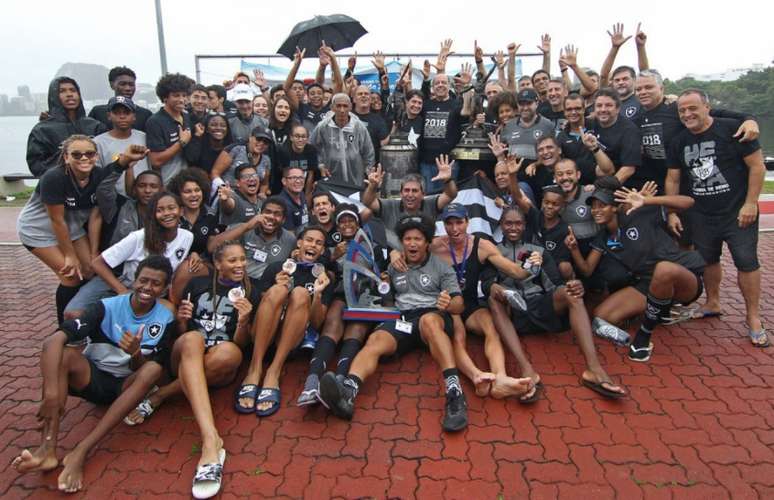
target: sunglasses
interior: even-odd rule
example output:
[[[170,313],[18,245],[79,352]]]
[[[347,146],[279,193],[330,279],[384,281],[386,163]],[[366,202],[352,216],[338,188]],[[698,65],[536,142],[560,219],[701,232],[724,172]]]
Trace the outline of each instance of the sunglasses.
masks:
[[[85,158],[90,160],[96,158],[97,152],[93,150],[91,151],[82,152],[80,151],[72,151],[68,153],[72,158],[76,160],[80,160],[85,157]]]

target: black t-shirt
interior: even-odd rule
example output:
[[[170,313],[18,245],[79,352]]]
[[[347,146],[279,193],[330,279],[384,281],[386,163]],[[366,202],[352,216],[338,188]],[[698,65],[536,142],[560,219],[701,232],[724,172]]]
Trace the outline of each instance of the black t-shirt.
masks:
[[[546,99],[539,102],[538,105],[537,109],[537,113],[545,117],[549,117],[548,116],[551,112],[551,106],[547,99]]]
[[[635,278],[650,278],[656,265],[659,261],[667,261],[677,263],[698,274],[702,273],[705,265],[701,256],[696,251],[681,251],[672,237],[666,232],[665,225],[666,218],[664,210],[658,206],[648,206],[636,210],[629,215],[618,214],[619,228],[617,234],[612,235],[605,228],[592,240],[591,247],[603,254],[599,270],[611,289],[616,289],[631,283],[621,283],[621,273],[612,271],[623,267]],[[617,241],[618,245],[609,243],[609,241]]]
[[[330,105],[323,106],[319,111],[315,111],[308,103],[301,103],[296,113],[297,120],[311,133],[314,128],[323,118],[326,113],[330,111]]]
[[[375,161],[379,162],[379,155],[382,141],[388,136],[390,131],[384,118],[381,114],[372,112],[364,114],[359,114],[355,112],[354,114],[366,125],[373,145],[375,157]]]
[[[108,118],[108,110],[107,103],[103,105],[95,105],[90,111],[88,116],[101,122],[107,126],[109,131],[113,128],[112,123]],[[141,131],[145,131],[145,126],[148,119],[153,114],[151,110],[136,105],[135,114],[135,122],[132,128]]]
[[[424,132],[424,118],[421,113],[414,118],[410,119],[404,115],[401,122],[398,122],[397,133],[406,135],[410,144],[416,146],[418,150],[422,150],[422,139]]]
[[[44,205],[64,205],[64,210],[77,210],[93,208],[96,204],[96,190],[102,180],[116,170],[122,169],[118,163],[114,162],[104,168],[93,168],[90,173],[88,185],[79,187],[73,177],[62,167],[52,168],[45,172],[36,188]]]
[[[420,152],[420,162],[434,164],[436,157],[442,154],[448,154],[458,143],[461,135],[460,130],[462,119],[461,113],[462,107],[462,99],[450,98],[445,101],[441,101],[426,99],[424,103],[422,115],[424,119],[422,148]]]
[[[581,172],[580,184],[593,184],[596,178],[596,161],[593,154],[583,143],[580,135],[568,132],[566,128],[562,128],[557,135],[557,140],[561,148],[563,157],[574,160]]]
[[[566,261],[571,261],[571,255],[564,243],[565,239],[568,234],[568,224],[560,220],[559,223],[550,228],[546,228],[544,222],[542,212],[531,206],[526,216],[526,229],[523,237],[523,241],[528,242],[537,242],[546,248],[557,264]]]
[[[222,228],[218,223],[218,215],[209,212],[204,208],[200,210],[197,220],[192,224],[182,215],[180,219],[179,227],[192,232],[195,237],[191,246],[190,252],[195,252],[202,256],[208,255],[207,247],[207,243],[210,236],[214,236],[220,233]]]
[[[319,180],[320,176],[318,165],[318,157],[316,148],[310,144],[306,144],[301,153],[296,153],[292,148],[290,144],[285,144],[277,148],[276,163],[276,169],[273,168],[273,173],[276,171],[281,179],[281,173],[284,168],[291,167],[299,168],[312,175],[314,181]]]
[[[742,143],[732,136],[740,125],[736,120],[714,118],[712,124],[708,130],[696,135],[685,129],[671,142],[667,163],[670,168],[680,169],[687,175],[690,186],[689,193],[695,200],[695,208],[702,213],[714,215],[723,215],[735,212],[743,205],[747,194],[749,170],[743,159],[761,148],[758,140]]]
[[[540,113],[544,117],[552,122],[557,130],[559,130],[563,128],[567,122],[563,110],[558,111],[554,111],[549,104],[548,109]]]
[[[619,117],[628,119],[633,121],[633,120],[637,119],[638,115],[641,111],[642,107],[638,99],[633,92],[629,97],[621,101],[621,106],[619,112]]]
[[[215,292],[213,297],[213,276],[209,275],[192,279],[185,288],[182,296],[187,298],[190,292],[190,299],[194,307],[193,316],[188,322],[188,331],[196,330],[204,336],[206,346],[210,347],[224,341],[233,341],[238,321],[238,312],[228,297],[228,293],[231,288],[240,287],[245,291],[244,287],[240,285],[229,286],[217,281],[215,285]],[[254,307],[250,314],[251,320],[257,310],[259,299],[258,291],[255,286],[250,286],[249,295],[245,295]]]
[[[305,287],[311,296],[314,291],[314,283],[316,279],[312,274],[313,264],[296,261],[296,270],[291,276],[291,284],[293,288],[298,287]],[[260,278],[256,283],[256,287],[261,295],[275,284],[276,276],[282,269],[284,261],[269,264]],[[335,280],[332,280],[326,287],[321,296],[321,303],[326,306],[329,306],[333,299],[334,293],[336,286]]]
[[[540,206],[542,202],[542,191],[544,187],[555,183],[553,169],[540,164],[537,168],[534,176],[528,176],[526,173],[526,169],[521,169],[517,175],[518,180],[522,182],[526,182],[532,190],[535,197],[536,205]]]
[[[605,128],[596,121],[589,130],[597,136],[599,145],[613,163],[616,172],[623,166],[631,166],[636,168],[635,172],[625,183],[626,187],[640,188],[644,181],[638,176],[641,164],[641,139],[638,127],[629,120],[619,118],[612,126]]]

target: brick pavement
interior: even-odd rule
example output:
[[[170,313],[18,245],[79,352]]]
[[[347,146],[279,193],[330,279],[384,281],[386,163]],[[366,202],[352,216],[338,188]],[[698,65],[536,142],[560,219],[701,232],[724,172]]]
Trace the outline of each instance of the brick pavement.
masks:
[[[625,351],[602,342],[597,343],[607,370],[627,386],[632,396],[621,402],[605,401],[578,384],[583,362],[576,344],[568,334],[529,336],[524,343],[547,388],[546,397],[531,408],[513,402],[478,399],[467,382],[471,425],[462,435],[443,435],[440,429],[443,400],[439,393],[440,375],[428,354],[413,353],[394,363],[384,365],[363,387],[354,422],[344,422],[326,414],[319,408],[309,411],[290,406],[301,390],[306,361],[289,361],[281,386],[283,393],[281,412],[265,420],[236,415],[232,409],[233,386],[213,392],[216,421],[229,452],[224,475],[224,499],[239,496],[301,498],[596,498],[774,498],[774,349],[754,349],[744,334],[742,299],[736,289],[734,272],[728,269],[723,288],[724,316],[658,330],[653,361],[645,365],[625,361]],[[0,492],[5,499],[61,497],[55,490],[57,472],[19,476],[8,464],[21,449],[38,443],[34,414],[40,386],[38,356],[42,340],[53,330],[53,275],[19,246],[0,248],[0,332],[4,340],[0,350]],[[86,466],[84,498],[189,497],[199,440],[189,406],[182,398],[169,402],[145,424],[134,429],[122,425],[97,447]],[[92,427],[104,410],[70,397],[62,426],[62,449],[68,449]],[[773,268],[764,269],[765,290],[761,305],[768,325],[774,323]],[[761,261],[774,260],[774,235],[761,235]],[[480,341],[471,347],[477,362],[483,359]]]

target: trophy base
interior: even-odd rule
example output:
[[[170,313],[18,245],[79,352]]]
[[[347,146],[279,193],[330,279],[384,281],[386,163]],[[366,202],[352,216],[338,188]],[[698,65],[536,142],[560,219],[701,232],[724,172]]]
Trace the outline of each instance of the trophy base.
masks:
[[[401,317],[399,310],[394,308],[345,308],[342,317],[343,320],[350,321],[380,322],[398,319]]]

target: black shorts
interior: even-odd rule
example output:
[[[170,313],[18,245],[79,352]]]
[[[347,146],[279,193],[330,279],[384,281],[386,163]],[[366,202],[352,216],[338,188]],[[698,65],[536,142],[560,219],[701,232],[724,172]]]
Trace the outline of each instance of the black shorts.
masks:
[[[693,273],[697,280],[697,292],[693,298],[687,301],[682,302],[683,305],[687,305],[691,304],[700,298],[704,290],[703,275],[699,273],[693,272]],[[651,277],[639,278],[632,286],[640,293],[647,297],[651,281]]]
[[[401,315],[402,320],[411,324],[411,333],[406,333],[397,329],[397,320],[392,320],[381,323],[373,331],[384,330],[391,334],[398,344],[395,354],[397,356],[401,355],[426,345],[421,337],[419,329],[419,323],[422,316],[429,313],[437,314],[442,318],[444,325],[444,330],[451,339],[454,334],[453,320],[447,312],[438,310],[434,309],[423,309],[407,312]]]
[[[696,249],[702,256],[708,265],[719,263],[722,252],[722,243],[726,243],[730,251],[734,264],[738,271],[745,272],[752,272],[760,269],[757,252],[759,219],[746,228],[740,228],[737,219],[737,209],[728,214],[715,216],[703,214],[696,212],[692,215],[692,221],[695,225],[696,229],[693,234],[693,241]]]
[[[98,368],[92,360],[88,359],[90,367],[90,379],[88,385],[80,391],[73,388],[69,388],[69,393],[74,396],[79,397],[95,404],[104,405],[110,405],[116,400],[123,390],[123,385],[126,378],[120,378]]]
[[[461,316],[463,322],[466,322],[469,317],[474,313],[480,309],[488,308],[487,302],[482,299],[477,299],[471,303],[465,302],[465,308]]]
[[[554,310],[554,295],[555,291],[524,297],[527,304],[527,312],[516,311],[512,310],[511,319],[518,334],[529,333],[559,332],[567,330],[569,326],[568,318],[566,314],[560,316]]]

